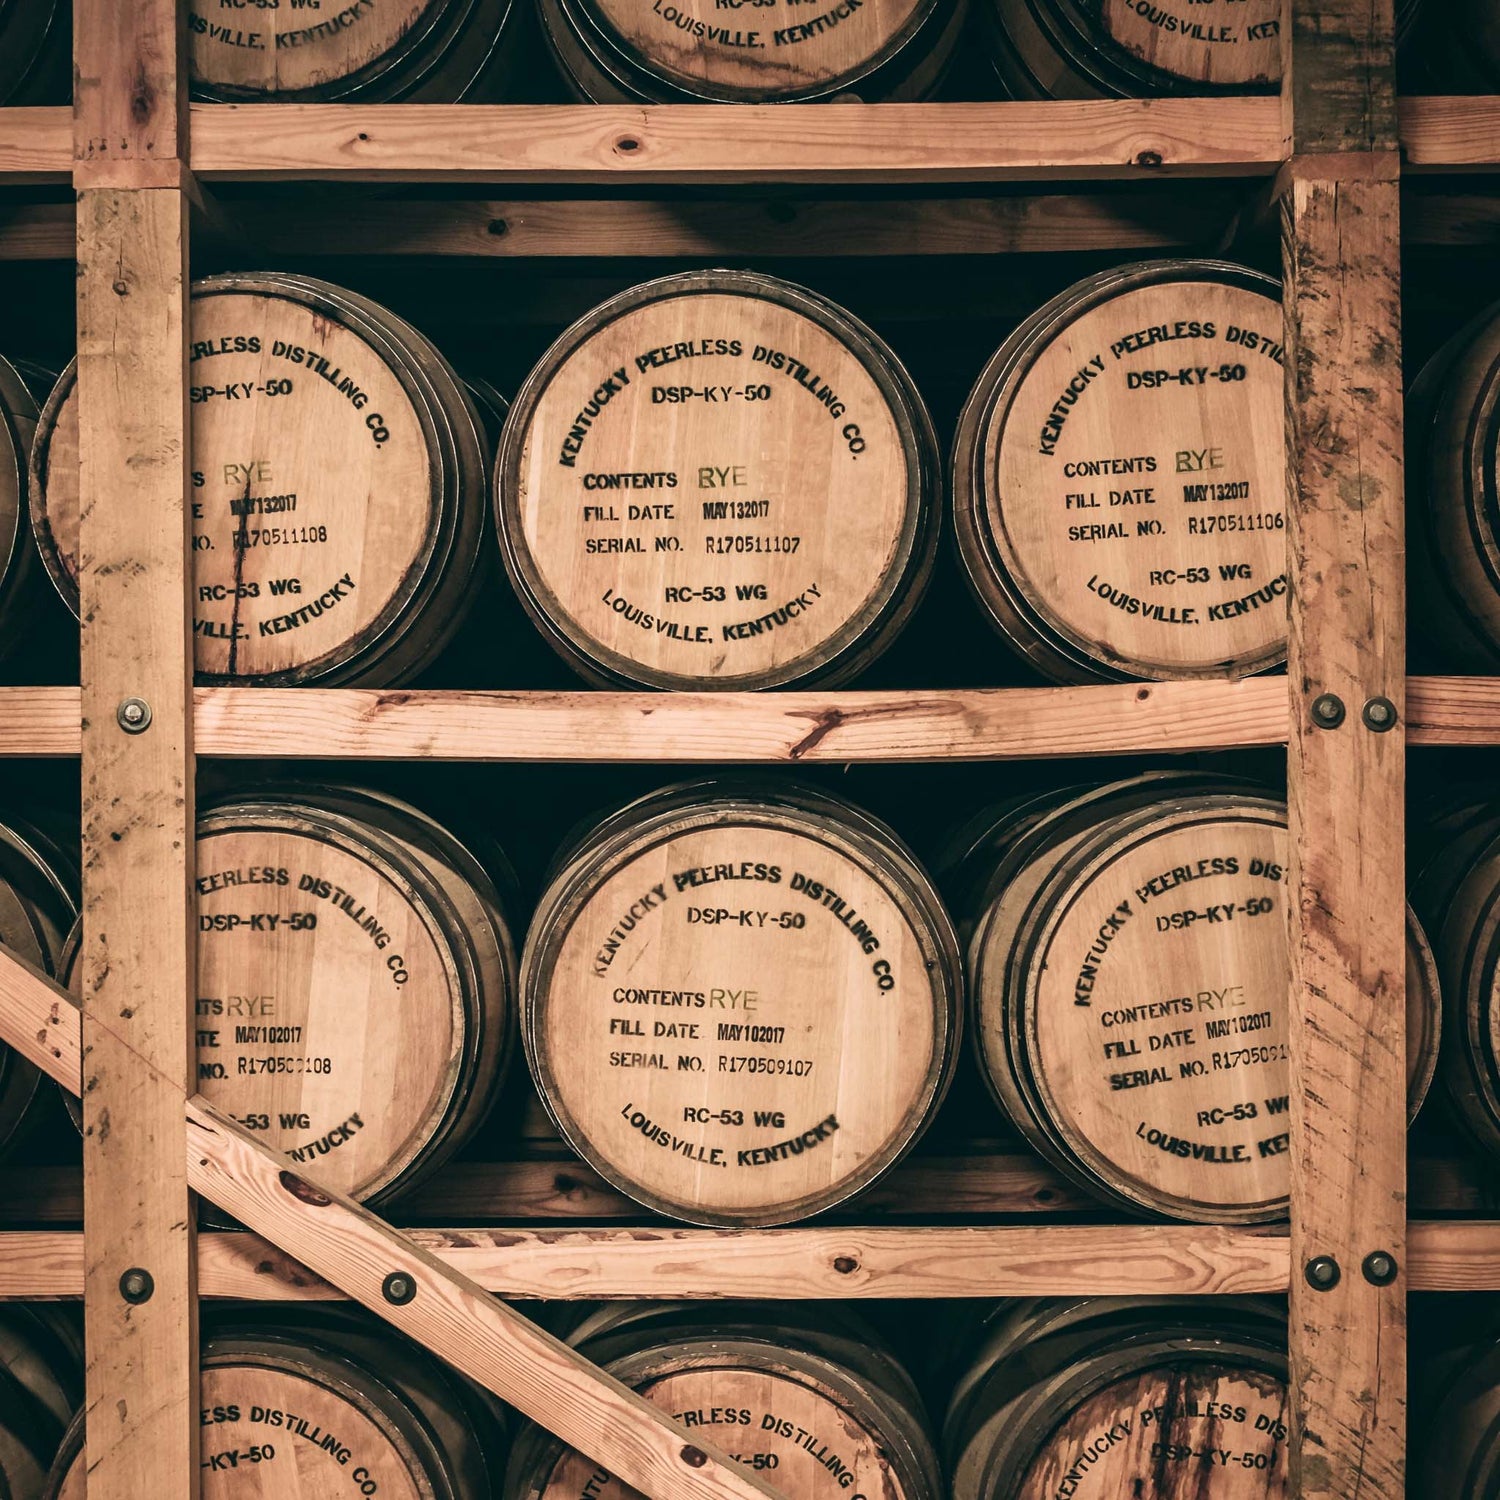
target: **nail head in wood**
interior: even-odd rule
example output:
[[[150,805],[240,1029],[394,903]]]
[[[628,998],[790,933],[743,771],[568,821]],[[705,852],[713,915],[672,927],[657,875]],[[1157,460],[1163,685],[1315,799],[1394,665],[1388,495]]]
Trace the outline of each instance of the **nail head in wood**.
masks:
[[[1305,1268],[1305,1279],[1315,1289],[1321,1291],[1329,1291],[1336,1287],[1341,1278],[1341,1270],[1335,1258],[1328,1255],[1321,1255],[1309,1260]]]
[[[1392,701],[1382,695],[1369,699],[1365,704],[1362,711],[1362,720],[1368,728],[1377,733],[1387,732],[1395,727],[1398,721],[1397,711]]]
[[[122,1275],[119,1284],[121,1295],[126,1302],[132,1305],[140,1305],[149,1300],[154,1292],[154,1279],[147,1270],[137,1267],[128,1268]]]
[[[117,721],[122,729],[128,734],[140,734],[148,728],[152,720],[152,711],[149,704],[143,699],[138,697],[129,697],[122,701],[117,708]]]
[[[417,1293],[417,1285],[411,1276],[402,1272],[393,1272],[386,1277],[383,1284],[383,1295],[389,1303],[399,1306],[408,1304],[413,1301]]]
[[[1311,716],[1314,724],[1321,728],[1328,729],[1335,729],[1344,722],[1346,712],[1344,703],[1336,694],[1324,693],[1314,699],[1311,706]]]
[[[1391,1284],[1398,1275],[1399,1267],[1395,1257],[1388,1252],[1376,1251],[1366,1256],[1362,1264],[1362,1270],[1366,1280],[1374,1286],[1381,1287]]]

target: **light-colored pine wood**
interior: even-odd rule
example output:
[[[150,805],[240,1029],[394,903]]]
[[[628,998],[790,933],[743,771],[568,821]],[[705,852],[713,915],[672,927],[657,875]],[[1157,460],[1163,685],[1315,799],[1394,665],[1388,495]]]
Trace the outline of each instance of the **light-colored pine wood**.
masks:
[[[585,1229],[420,1229],[405,1232],[425,1250],[499,1296],[552,1298],[723,1297],[918,1299],[1075,1295],[1083,1277],[1101,1295],[1283,1293],[1290,1277],[1287,1240],[1273,1231],[1138,1224],[1134,1225],[784,1229],[760,1231]],[[198,1239],[200,1294],[213,1298],[293,1301],[338,1299],[340,1292],[256,1234],[207,1232]],[[1408,1288],[1426,1292],[1500,1291],[1500,1221],[1471,1219],[1415,1221],[1409,1226]],[[77,1299],[83,1288],[83,1238],[76,1229],[0,1230],[0,1300]]]
[[[108,0],[74,0],[73,139],[74,173],[77,185],[164,187],[177,180],[188,155],[187,106],[187,69],[181,65],[182,18],[178,5],[161,0],[117,6]]]
[[[646,283],[593,310],[559,338],[516,396],[497,467],[500,524],[507,565],[527,604],[580,669],[614,680],[675,689],[776,687],[811,677],[846,676],[873,655],[911,609],[932,559],[938,459],[926,409],[895,358],[864,325],[822,299],[774,278],[742,272],[701,272]]]
[[[191,1201],[183,1163],[181,1118],[189,1059],[193,948],[190,889],[194,783],[187,619],[186,258],[185,198],[173,189],[85,189],[78,200],[81,550],[84,566],[82,661],[84,898],[83,921],[85,1208],[90,1227],[89,1293],[86,1299],[90,1407],[99,1414],[89,1446],[93,1500],[136,1500],[144,1493],[191,1494],[196,1470],[196,1331]],[[120,1297],[119,1278],[130,1267],[146,1268],[156,1284],[150,1301],[133,1308]],[[154,719],[144,735],[125,734],[117,720],[117,705],[130,696],[147,701]]]
[[[0,109],[0,179],[9,185],[66,181],[71,173],[73,162],[73,132],[71,111],[64,107],[11,107]]]
[[[1007,339],[980,378],[960,420],[954,453],[955,516],[965,567],[996,623],[1037,668],[1053,678],[1242,676],[1277,664],[1284,653],[1286,576],[1279,446],[1282,400],[1281,333],[1273,283],[1214,261],[1100,273],[1063,292]]]
[[[1399,100],[1399,115],[1403,170],[1416,173],[1489,171],[1500,167],[1500,97],[1414,96]]]
[[[727,785],[683,788],[634,803],[600,825],[561,866],[539,901],[523,957],[524,1039],[539,1093],[569,1143],[609,1181],[647,1205],[690,1222],[733,1225],[785,1223],[828,1208],[857,1192],[908,1150],[943,1098],[957,1053],[960,978],[956,938],[925,876],[889,832],[855,808],[807,791],[780,795]]]
[[[1385,1251],[1405,1269],[1404,1005],[1404,738],[1365,727],[1360,709],[1378,694],[1404,712],[1403,498],[1397,183],[1388,179],[1339,180],[1341,151],[1390,145],[1389,6],[1337,5],[1321,27],[1298,28],[1291,54],[1293,125],[1301,149],[1336,153],[1322,177],[1315,155],[1293,179],[1284,202],[1287,301],[1289,543],[1295,597],[1289,667],[1293,719],[1288,778],[1292,841],[1292,1243],[1291,1338],[1294,1426],[1293,1487],[1308,1500],[1404,1494],[1405,1284],[1374,1287],[1359,1270],[1365,1255]],[[1315,1290],[1301,1274],[1307,1260],[1333,1255],[1343,1274],[1333,1290]],[[1310,704],[1325,692],[1341,697],[1348,715],[1336,730],[1316,726]]]
[[[1142,172],[1202,176],[1268,175],[1284,155],[1279,107],[1274,99],[1102,101],[1081,105],[973,104],[634,107],[628,106],[193,106],[194,168],[206,177],[513,182],[729,182],[980,181],[1141,176]]]
[[[409,757],[484,761],[652,760],[667,763],[792,760],[839,762],[1015,759],[1285,744],[1287,714],[1279,678],[1240,681],[1097,685],[1063,688],[720,695],[544,692],[199,689],[194,693],[197,753],[214,757],[263,756],[281,746],[299,756],[381,760]],[[1487,678],[1418,677],[1408,679],[1407,743],[1424,746],[1500,745],[1500,685]],[[79,747],[77,688],[0,688],[0,757],[74,757]],[[278,736],[290,726],[299,738],[295,747]]]

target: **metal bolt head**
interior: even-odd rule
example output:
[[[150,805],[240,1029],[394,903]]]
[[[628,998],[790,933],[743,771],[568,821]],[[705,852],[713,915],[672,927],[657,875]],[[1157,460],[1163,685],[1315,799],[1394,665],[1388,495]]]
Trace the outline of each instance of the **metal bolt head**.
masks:
[[[1310,711],[1314,724],[1321,728],[1328,729],[1336,728],[1344,722],[1346,712],[1344,703],[1336,694],[1324,693],[1315,698],[1311,704]]]
[[[144,732],[149,726],[152,720],[152,710],[145,700],[138,697],[129,697],[121,702],[117,709],[117,722],[126,733],[137,734]]]
[[[394,1305],[400,1306],[408,1304],[413,1301],[417,1293],[417,1286],[415,1280],[405,1272],[391,1272],[385,1279],[383,1285],[383,1294],[386,1300]]]
[[[1366,1280],[1373,1285],[1380,1287],[1389,1285],[1396,1279],[1399,1269],[1397,1261],[1393,1255],[1384,1251],[1375,1251],[1366,1256],[1362,1264],[1362,1270]]]
[[[121,1295],[126,1302],[132,1305],[140,1305],[149,1300],[154,1292],[154,1280],[147,1270],[137,1267],[128,1268],[122,1275],[119,1284]]]
[[[1366,727],[1377,733],[1384,733],[1394,728],[1398,721],[1397,711],[1390,699],[1378,695],[1368,700],[1362,708],[1362,719]]]
[[[1305,1279],[1315,1289],[1321,1291],[1331,1291],[1341,1280],[1341,1270],[1336,1259],[1328,1255],[1322,1255],[1313,1258],[1307,1262],[1305,1269]]]

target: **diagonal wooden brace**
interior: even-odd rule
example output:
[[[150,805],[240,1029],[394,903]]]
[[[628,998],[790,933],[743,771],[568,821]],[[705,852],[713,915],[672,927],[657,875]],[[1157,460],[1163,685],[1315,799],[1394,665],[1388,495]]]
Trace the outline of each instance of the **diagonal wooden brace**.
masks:
[[[697,1438],[603,1371],[350,1199],[315,1182],[197,1096],[185,1100],[190,1187],[428,1349],[653,1500],[781,1500],[779,1492]],[[74,1094],[82,1090],[81,1015],[73,998],[53,980],[0,947],[0,1038]],[[384,1285],[393,1272],[409,1278],[417,1295],[401,1305],[387,1299]]]

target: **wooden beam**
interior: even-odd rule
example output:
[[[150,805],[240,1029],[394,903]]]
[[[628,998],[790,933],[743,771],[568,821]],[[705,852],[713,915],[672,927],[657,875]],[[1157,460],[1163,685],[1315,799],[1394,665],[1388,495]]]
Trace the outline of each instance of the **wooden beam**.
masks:
[[[472,200],[383,199],[346,206],[334,220],[316,205],[289,204],[254,220],[254,243],[267,254],[402,255],[487,258],[688,257],[729,253],[784,256],[982,255],[1108,249],[1152,249],[1214,245],[1235,213],[1240,194],[1234,188],[1200,189],[1188,196],[1168,183],[1125,192],[835,201],[798,198]],[[5,253],[6,226],[0,219],[0,255]]]
[[[1444,173],[1500,170],[1500,97],[1436,96],[1414,96],[1399,100],[1399,124],[1404,170],[1413,173]]]
[[[204,178],[513,183],[837,183],[958,182],[1270,175],[1284,155],[1282,124],[1274,98],[1223,98],[986,103],[708,106],[245,105],[192,105],[194,167]]]
[[[1292,156],[1283,177],[1288,459],[1288,535],[1292,589],[1288,672],[1291,707],[1289,751],[1291,1014],[1291,1490],[1303,1500],[1399,1500],[1405,1493],[1406,1333],[1405,735],[1388,731],[1404,720],[1405,611],[1399,209],[1392,0],[1291,0],[1284,73]],[[1370,1255],[1387,1257],[1392,1276],[1380,1275]],[[1377,704],[1385,718],[1366,720],[1366,704]]]
[[[73,136],[71,112],[65,107],[12,107],[0,109],[0,181],[8,186],[69,181],[72,166]]]
[[[1288,719],[1283,678],[1258,678],[1239,683],[1155,684],[1145,699],[1131,686],[731,695],[694,696],[595,692],[488,692],[198,688],[195,692],[196,751],[201,758],[263,758],[285,744],[267,731],[296,722],[298,757],[380,760],[420,753],[424,758],[525,763],[585,761],[780,762],[803,744],[798,761],[871,762],[1013,759],[1284,745]],[[1406,741],[1413,746],[1500,746],[1500,678],[1414,677],[1407,680]],[[76,688],[0,688],[0,758],[69,757],[79,754],[79,694]],[[817,744],[805,746],[809,728],[821,722],[837,723]]]
[[[194,802],[187,417],[186,73],[181,54],[183,10],[171,0],[76,0],[73,127],[77,249],[82,726],[84,1160],[87,1455],[89,1500],[198,1494],[198,1379],[195,1208],[186,1175],[183,1114],[192,1055]],[[125,1272],[145,1271],[152,1287],[145,1300],[124,1297]],[[126,699],[145,705],[136,724],[117,716]]]

